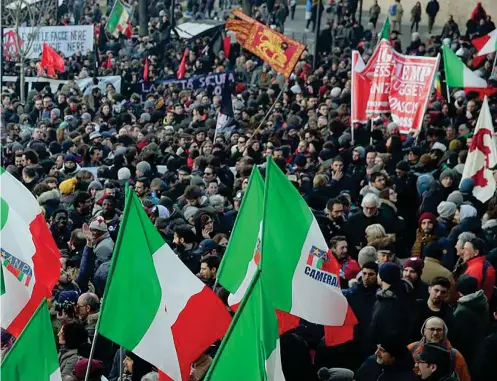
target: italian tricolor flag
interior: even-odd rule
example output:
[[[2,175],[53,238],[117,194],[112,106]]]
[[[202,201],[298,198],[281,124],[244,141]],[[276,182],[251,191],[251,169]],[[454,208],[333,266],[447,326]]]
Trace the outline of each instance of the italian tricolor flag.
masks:
[[[273,161],[269,159],[267,163],[266,172],[264,210],[262,228],[261,253],[261,266],[268,295],[277,309],[299,317],[316,324],[327,325],[342,325],[346,315],[348,304],[340,289],[338,274],[321,269],[317,266],[318,261],[309,264],[309,256],[317,253],[328,252],[328,246],[323,236],[316,220],[308,206],[295,188]]]
[[[109,33],[115,37],[118,37],[120,32],[124,33],[128,26],[128,21],[130,17],[130,12],[128,8],[119,0],[117,0],[115,3],[109,16],[109,19],[106,25],[106,29]]]
[[[221,300],[193,274],[185,266],[164,241],[147,216],[138,198],[132,190],[127,189],[126,204],[118,239],[115,247],[97,330],[102,335],[131,351],[146,361],[154,365],[170,379],[175,381],[188,380],[191,364],[214,342],[223,337],[230,323],[231,318]],[[136,303],[140,308],[130,308],[130,303]]]
[[[24,185],[0,167],[0,204],[1,258],[5,291],[1,296],[1,326],[17,338],[44,298],[51,297],[51,292],[59,278],[61,265],[60,260],[60,253],[53,239],[39,205],[35,198]]]
[[[53,331],[46,300],[43,300],[21,334],[6,355],[1,365],[1,379],[4,381],[26,381],[30,380],[43,381],[61,381],[61,375]]]
[[[491,87],[486,80],[477,75],[466,66],[448,46],[445,45],[442,47],[443,51],[443,56],[446,80],[449,87],[456,88],[463,88],[466,92],[471,91],[475,91],[481,93],[482,95],[487,94],[487,95],[495,93],[497,89]]]
[[[267,289],[258,267],[229,329],[206,376],[205,381],[260,381],[264,380],[281,381],[285,380],[282,370],[277,318],[274,307],[269,299]]]
[[[238,303],[245,294],[258,266],[263,269],[262,276],[267,284],[268,295],[277,310],[317,324],[328,325],[342,325],[347,309],[347,303],[339,286],[337,273],[324,269],[320,269],[310,256],[328,251],[328,246],[310,209],[294,187],[273,161],[267,161],[265,187],[263,191],[263,181],[257,169],[253,171],[232,235],[220,268],[218,277],[220,284],[233,294],[229,299],[230,305]]]

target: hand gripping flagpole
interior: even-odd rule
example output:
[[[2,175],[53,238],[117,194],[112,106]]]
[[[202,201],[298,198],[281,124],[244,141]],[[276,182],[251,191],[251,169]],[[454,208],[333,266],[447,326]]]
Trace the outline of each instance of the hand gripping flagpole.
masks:
[[[93,339],[89,356],[88,361],[87,367],[85,375],[84,381],[88,381],[90,373],[91,367],[91,362],[93,358],[97,339],[98,331],[98,321],[97,324],[93,338]]]

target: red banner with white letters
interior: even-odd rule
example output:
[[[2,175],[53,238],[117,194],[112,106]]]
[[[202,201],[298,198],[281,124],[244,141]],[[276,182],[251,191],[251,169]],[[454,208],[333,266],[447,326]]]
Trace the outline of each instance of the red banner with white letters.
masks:
[[[380,114],[389,113],[401,132],[406,134],[412,131],[418,131],[422,124],[423,117],[438,67],[439,58],[408,56],[396,53],[388,41],[382,40],[365,66],[361,69],[361,58],[353,55],[352,82],[352,92],[353,96],[352,117],[353,122],[363,122]],[[354,57],[356,62],[354,66]]]

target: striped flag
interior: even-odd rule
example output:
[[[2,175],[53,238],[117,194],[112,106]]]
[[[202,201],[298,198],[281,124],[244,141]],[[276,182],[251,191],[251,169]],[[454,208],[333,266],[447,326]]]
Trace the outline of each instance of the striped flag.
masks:
[[[114,251],[97,328],[97,332],[134,353],[157,368],[164,373],[160,378],[176,381],[184,381],[188,379],[191,365],[209,346],[224,336],[230,323],[231,318],[223,303],[214,292],[192,273],[164,241],[148,217],[140,201],[134,192],[128,188],[126,196],[126,203],[119,234]],[[129,309],[130,302],[138,302],[140,309]],[[202,319],[201,325],[198,320],[201,315]]]
[[[130,10],[120,1],[122,0],[117,0],[114,5],[106,25],[106,29],[109,33],[115,37],[119,37],[119,33],[124,33],[128,25],[128,21],[130,17]]]
[[[18,337],[38,307],[43,298],[50,297],[52,290],[59,278],[61,265],[60,260],[60,253],[48,228],[43,214],[37,201],[27,188],[4,169],[0,167],[0,178],[1,190],[0,195],[1,221],[0,225],[1,235],[1,260],[3,269],[5,291],[1,297],[1,326],[14,336]]]
[[[1,378],[5,381],[26,381],[30,380],[43,381],[61,381],[61,375],[53,331],[46,299],[44,299],[36,310],[23,331],[6,355],[1,365]]]

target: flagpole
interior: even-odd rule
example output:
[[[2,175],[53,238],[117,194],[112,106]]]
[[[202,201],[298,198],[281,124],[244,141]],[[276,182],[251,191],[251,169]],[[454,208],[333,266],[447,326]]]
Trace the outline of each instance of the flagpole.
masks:
[[[491,75],[492,76],[494,76],[494,72],[496,67],[497,61],[497,51],[494,53],[495,55],[492,68]]]
[[[270,108],[261,121],[259,125],[253,133],[248,140],[248,141],[252,140],[252,139],[260,129],[275,106],[276,105],[283,94],[286,88],[286,83],[285,83],[282,88],[276,99],[273,103]]]
[[[119,357],[120,361],[119,366],[119,380],[122,380],[123,372],[123,347],[121,346],[119,346]]]
[[[447,79],[446,77],[445,79],[447,94],[447,99],[449,105],[451,103],[451,99],[450,90]]]
[[[97,324],[93,338],[93,339],[89,356],[88,361],[87,367],[85,375],[84,381],[88,381],[90,373],[91,367],[91,362],[93,358],[97,339],[98,331],[98,322],[97,320]]]
[[[123,234],[124,234],[124,229],[119,229],[119,231],[116,243],[114,247],[113,254],[107,278],[103,296],[101,300],[100,312],[102,312],[106,294],[106,292],[109,288],[109,287],[114,270],[116,261],[118,256],[117,253],[119,252]],[[91,367],[91,363],[94,353],[98,333],[101,320],[101,316],[100,315],[96,323],[95,332],[89,356],[88,363],[85,376],[84,381],[88,381],[90,371]],[[122,216],[122,221],[126,221],[129,213],[130,205],[129,207],[130,201],[129,203],[131,189],[129,188],[129,184],[126,184],[125,191],[126,195],[125,200],[125,207]]]

